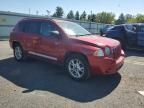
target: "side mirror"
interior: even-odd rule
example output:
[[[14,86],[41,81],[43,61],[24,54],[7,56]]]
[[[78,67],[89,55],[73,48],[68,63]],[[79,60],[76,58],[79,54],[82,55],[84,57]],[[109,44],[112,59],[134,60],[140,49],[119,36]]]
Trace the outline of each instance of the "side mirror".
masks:
[[[60,34],[59,31],[52,31],[51,30],[50,35],[55,37],[59,37]]]
[[[137,28],[135,27],[133,27],[133,31],[136,32],[137,32]]]

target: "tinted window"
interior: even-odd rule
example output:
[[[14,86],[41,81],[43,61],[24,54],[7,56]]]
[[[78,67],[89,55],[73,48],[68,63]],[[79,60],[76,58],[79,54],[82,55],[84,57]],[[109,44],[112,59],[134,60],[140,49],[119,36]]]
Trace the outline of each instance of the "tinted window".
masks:
[[[45,22],[43,23],[41,23],[40,34],[44,35],[45,36],[50,36],[51,31],[56,31],[56,29],[51,23]]]
[[[117,30],[117,28],[116,27],[112,27],[111,30]]]
[[[144,25],[141,25],[139,28],[140,33],[141,32],[144,32]]]
[[[135,32],[137,31],[137,26],[135,25],[127,25],[125,26],[127,30]]]
[[[126,27],[125,25],[126,29],[132,31],[133,30],[133,26],[131,25],[126,25]]]
[[[124,27],[122,26],[116,26],[112,28],[112,30],[116,30],[120,31],[124,30]]]
[[[23,32],[28,33],[39,34],[40,23],[38,22],[22,22],[21,24],[20,22],[19,29],[22,33]]]

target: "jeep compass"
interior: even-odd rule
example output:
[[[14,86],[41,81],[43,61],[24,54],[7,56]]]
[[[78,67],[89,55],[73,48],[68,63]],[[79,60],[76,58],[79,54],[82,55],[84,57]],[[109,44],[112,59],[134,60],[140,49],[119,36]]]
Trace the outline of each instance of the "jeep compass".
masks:
[[[60,20],[58,19],[48,19],[40,18],[42,19],[34,18],[27,18],[18,22],[13,30],[10,35],[10,45],[13,50],[15,59],[18,61],[22,61],[27,59],[28,57],[32,56],[44,58],[56,63],[61,64],[65,67],[66,70],[73,79],[80,80],[86,80],[92,75],[98,74],[103,75],[116,74],[122,66],[124,62],[125,55],[122,49],[121,48],[120,42],[116,40],[103,37],[97,35],[93,35],[78,24],[72,22]]]

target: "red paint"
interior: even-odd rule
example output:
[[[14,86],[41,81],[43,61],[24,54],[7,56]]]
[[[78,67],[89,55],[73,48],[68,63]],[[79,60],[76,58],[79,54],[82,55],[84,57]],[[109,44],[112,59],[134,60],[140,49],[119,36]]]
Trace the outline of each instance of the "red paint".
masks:
[[[69,53],[73,52],[85,55],[89,63],[90,68],[92,73],[95,74],[103,74],[103,75],[107,74],[111,74],[115,73],[120,69],[124,62],[124,57],[125,55],[120,46],[120,44],[118,41],[111,39],[103,37],[93,35],[71,38],[58,26],[57,21],[53,20],[43,19],[24,19],[18,23],[13,31],[10,35],[10,44],[12,48],[13,41],[18,42],[19,42],[23,48],[26,52],[30,51],[34,52],[48,56],[52,57],[57,58],[57,62],[63,64],[67,53]],[[34,34],[30,34],[24,33],[19,31],[19,29],[17,25],[22,22],[27,20],[30,21],[46,22],[50,22],[52,24],[57,27],[57,28],[60,33],[59,39],[51,37],[52,38],[43,37],[39,35]],[[104,50],[104,48],[107,46],[112,49],[119,47],[117,48],[119,48],[117,52],[117,57],[114,57],[114,54],[110,54],[112,55],[108,57],[105,56],[103,57],[97,57],[92,54],[100,48]]]

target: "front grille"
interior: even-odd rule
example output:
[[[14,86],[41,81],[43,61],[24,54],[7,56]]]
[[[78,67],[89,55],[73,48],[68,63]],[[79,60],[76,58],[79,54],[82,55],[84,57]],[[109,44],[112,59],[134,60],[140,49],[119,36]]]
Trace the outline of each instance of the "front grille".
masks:
[[[113,49],[113,57],[116,59],[120,57],[121,51],[121,46],[120,45],[114,48]]]

